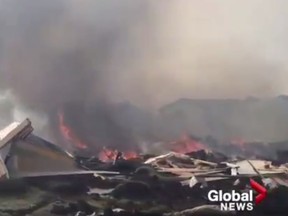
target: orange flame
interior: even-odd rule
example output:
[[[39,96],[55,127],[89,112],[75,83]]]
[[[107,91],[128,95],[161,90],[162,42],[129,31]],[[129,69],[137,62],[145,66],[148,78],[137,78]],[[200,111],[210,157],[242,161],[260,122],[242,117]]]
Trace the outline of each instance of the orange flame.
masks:
[[[115,159],[116,159],[117,154],[118,152],[114,150],[106,149],[108,148],[103,148],[103,149],[98,155],[99,160],[103,161],[104,162],[111,161]]]
[[[194,140],[190,137],[185,134],[184,134],[179,141],[177,141],[172,143],[172,150],[175,152],[184,154],[186,153],[193,152],[205,149],[207,149],[205,145],[202,143],[198,141]]]
[[[124,156],[123,154],[124,159],[128,160],[135,159],[139,157],[137,153],[132,151],[128,151],[124,152]]]
[[[84,143],[74,134],[69,126],[65,124],[64,117],[63,113],[60,112],[58,115],[59,121],[59,128],[62,135],[66,140],[74,144],[77,148],[82,149],[86,149],[87,147],[88,146]]]
[[[99,160],[104,161],[102,162],[107,162],[115,160],[119,152],[118,150],[109,149],[104,147],[103,149],[98,155]],[[133,159],[138,158],[138,154],[135,152],[132,151],[122,152],[122,158],[126,160],[130,160]]]
[[[230,141],[231,144],[235,146],[236,146],[242,150],[245,150],[245,147],[246,143],[244,139],[234,139]]]

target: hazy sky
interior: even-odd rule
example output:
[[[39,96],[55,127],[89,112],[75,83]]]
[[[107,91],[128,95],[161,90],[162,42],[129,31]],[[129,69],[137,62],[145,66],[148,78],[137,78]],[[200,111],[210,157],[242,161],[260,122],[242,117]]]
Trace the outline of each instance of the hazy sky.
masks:
[[[286,10],[288,5],[288,1],[273,1],[251,0],[237,1],[223,0],[219,1],[207,0],[200,1],[170,0],[166,1],[153,1],[158,4],[154,7],[155,31],[155,47],[147,50],[147,57],[151,63],[149,64],[145,58],[139,58],[140,63],[136,63],[135,71],[138,65],[145,65],[141,69],[147,71],[139,76],[146,74],[142,87],[148,96],[160,103],[167,102],[180,97],[245,97],[250,95],[261,96],[267,96],[288,93],[286,82],[288,76],[287,69],[288,45],[287,41],[288,31]]]
[[[218,0],[156,0],[151,1],[127,0],[87,0],[81,1],[77,0],[41,1],[29,0],[24,2],[1,0],[0,5],[0,28],[1,32],[0,43],[0,87],[11,90],[27,105],[36,109],[45,109],[49,107],[60,107],[62,102],[82,99],[86,101],[92,101],[98,98],[117,101],[128,100],[146,107],[157,107],[182,97],[195,97],[200,98],[225,97],[267,96],[288,93],[286,82],[288,77],[287,68],[288,45],[287,40],[288,1],[282,0]]]

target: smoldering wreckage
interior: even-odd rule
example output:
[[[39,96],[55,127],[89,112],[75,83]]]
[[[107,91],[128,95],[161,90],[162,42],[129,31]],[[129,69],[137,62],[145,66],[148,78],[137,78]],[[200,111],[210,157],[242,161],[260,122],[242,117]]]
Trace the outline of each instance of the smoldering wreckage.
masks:
[[[91,157],[85,157],[70,153],[59,147],[33,134],[33,129],[31,120],[27,119],[20,123],[15,122],[9,125],[0,132],[0,172],[1,176],[0,189],[0,215],[42,215],[79,215],[102,215],[106,216],[119,215],[175,216],[244,215],[287,215],[288,209],[288,163],[288,152],[284,151],[278,152],[278,157],[270,159],[263,156],[254,154],[256,148],[260,152],[265,148],[269,150],[269,146],[261,146],[245,144],[233,145],[223,147],[203,142],[188,136],[177,142],[167,144],[171,151],[161,155],[152,155],[137,153],[127,153],[109,149],[105,149],[98,155]],[[218,203],[211,203],[207,198],[208,191],[218,190],[243,192],[250,188],[249,179],[253,179],[267,188],[268,194],[265,200],[258,205],[254,206],[254,210],[250,212],[220,210]],[[229,152],[226,156],[223,152]]]

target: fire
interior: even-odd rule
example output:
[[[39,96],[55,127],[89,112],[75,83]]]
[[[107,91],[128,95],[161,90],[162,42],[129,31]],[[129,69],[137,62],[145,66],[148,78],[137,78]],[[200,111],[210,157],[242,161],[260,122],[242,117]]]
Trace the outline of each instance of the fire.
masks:
[[[88,148],[86,144],[79,139],[73,132],[71,128],[65,123],[63,113],[59,112],[58,114],[59,124],[59,128],[62,135],[65,139],[75,145],[77,148],[82,149],[86,149]],[[112,161],[116,159],[120,152],[117,150],[110,149],[106,148],[102,148],[104,149],[99,153],[98,157],[101,161],[105,162]],[[126,160],[128,160],[133,159],[138,157],[138,155],[136,152],[130,151],[126,151],[128,152],[122,152],[122,156],[121,157]]]
[[[102,162],[110,161],[116,159],[117,153],[118,153],[117,151],[105,148],[103,148],[102,152],[101,150],[98,156],[99,160],[104,161]]]
[[[99,160],[103,161],[104,162],[112,161],[116,159],[120,152],[117,150],[109,149],[104,147],[100,153],[98,155]],[[126,151],[128,152],[122,152],[122,158],[126,160],[129,160],[134,159],[138,157],[138,154],[136,152],[130,151]]]
[[[138,158],[139,157],[137,153],[132,151],[126,151],[128,152],[124,152],[124,159],[128,160]]]
[[[245,147],[246,143],[244,139],[234,139],[230,141],[231,144],[235,146],[236,146],[242,150],[245,150]]]
[[[59,120],[59,128],[62,135],[66,140],[74,144],[77,148],[82,149],[86,149],[87,147],[87,145],[80,140],[73,132],[69,126],[65,124],[64,117],[63,113],[59,112],[58,116]]]
[[[183,153],[183,154],[191,152],[199,151],[200,150],[207,149],[205,145],[202,143],[193,139],[187,135],[185,134],[184,134],[179,141],[177,141],[172,143],[172,150],[178,153]]]

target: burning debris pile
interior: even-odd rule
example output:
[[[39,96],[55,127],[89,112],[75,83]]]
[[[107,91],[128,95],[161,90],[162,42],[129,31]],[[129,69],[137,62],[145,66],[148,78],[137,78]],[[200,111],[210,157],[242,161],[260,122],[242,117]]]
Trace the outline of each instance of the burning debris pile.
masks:
[[[167,143],[167,153],[158,155],[137,153],[133,151],[122,152],[115,149],[104,148],[99,154],[89,157],[78,154],[72,154],[40,138],[32,133],[33,129],[30,121],[28,119],[20,123],[13,123],[0,132],[0,153],[1,179],[0,186],[1,190],[0,215],[72,215],[96,215],[112,216],[121,215],[173,216],[246,215],[287,215],[288,177],[287,152],[283,151],[279,152],[271,159],[263,156],[269,147],[262,145],[261,150],[256,153],[259,144],[245,144],[236,142],[232,145],[219,145],[214,141],[210,141],[188,136],[183,136],[180,141]],[[237,203],[222,203],[220,199],[212,201],[210,191],[226,193],[248,194],[251,199],[253,211],[245,208],[246,203],[242,209],[237,207]],[[61,127],[67,139],[71,139],[72,134],[62,120]],[[261,202],[255,191],[251,192],[256,187],[260,188]],[[85,145],[79,140],[79,149],[87,150]],[[256,195],[258,200],[256,206],[254,200]]]

